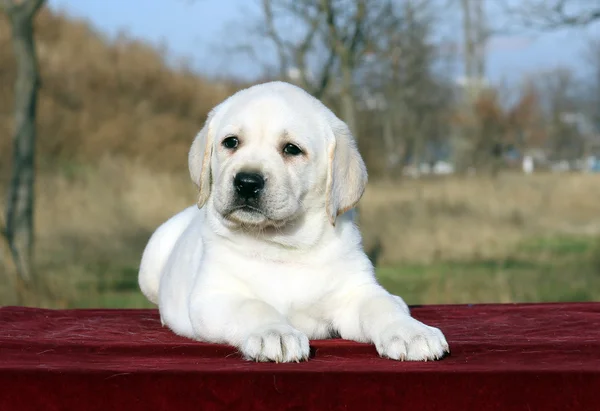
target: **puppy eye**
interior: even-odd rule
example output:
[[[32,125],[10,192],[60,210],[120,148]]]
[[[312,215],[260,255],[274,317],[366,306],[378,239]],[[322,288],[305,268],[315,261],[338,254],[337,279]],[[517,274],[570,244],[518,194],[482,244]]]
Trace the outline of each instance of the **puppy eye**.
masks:
[[[293,144],[289,143],[285,145],[283,150],[284,154],[291,156],[297,156],[303,153],[301,149],[297,146]]]
[[[225,138],[222,142],[222,144],[225,148],[230,149],[234,149],[238,147],[239,143],[239,142],[238,138],[234,136],[232,136]]]

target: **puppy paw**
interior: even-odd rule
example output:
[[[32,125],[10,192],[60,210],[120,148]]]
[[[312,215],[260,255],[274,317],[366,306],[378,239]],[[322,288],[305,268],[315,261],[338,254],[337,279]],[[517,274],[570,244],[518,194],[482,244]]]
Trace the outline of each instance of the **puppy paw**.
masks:
[[[309,340],[307,336],[292,327],[288,325],[275,325],[257,330],[249,335],[243,343],[240,349],[243,356],[247,359],[255,361],[266,362],[272,361],[277,362],[300,362],[308,359],[309,353]]]
[[[444,355],[450,352],[448,344],[442,332],[437,328],[428,326],[411,317],[407,317],[397,321],[385,328],[375,343],[378,352],[382,357],[404,361],[425,361],[441,359]]]

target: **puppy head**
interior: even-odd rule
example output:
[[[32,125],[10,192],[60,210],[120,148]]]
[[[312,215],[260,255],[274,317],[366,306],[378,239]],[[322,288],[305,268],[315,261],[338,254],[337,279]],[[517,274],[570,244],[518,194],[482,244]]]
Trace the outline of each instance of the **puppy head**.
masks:
[[[238,92],[212,110],[204,126],[193,142],[189,155],[190,176],[199,189],[198,205],[202,207],[211,196],[216,210],[229,225],[250,228],[280,227],[301,217],[308,212],[325,212],[332,225],[338,215],[354,207],[362,195],[367,179],[366,169],[347,126],[320,102],[301,89],[286,83],[274,82],[258,85]]]

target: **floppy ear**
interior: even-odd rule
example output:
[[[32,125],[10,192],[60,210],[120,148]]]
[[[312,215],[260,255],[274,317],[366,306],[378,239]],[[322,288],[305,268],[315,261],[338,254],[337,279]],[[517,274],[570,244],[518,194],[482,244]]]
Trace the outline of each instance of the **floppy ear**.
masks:
[[[216,107],[209,114],[204,126],[196,136],[191,146],[188,156],[188,163],[191,179],[198,188],[199,192],[198,199],[198,207],[202,207],[206,202],[210,196],[212,179],[211,172],[211,160],[213,147],[212,123]]]
[[[326,188],[326,203],[327,211],[331,224],[335,225],[336,217],[354,208],[364,193],[368,177],[366,167],[357,147],[356,143],[351,133],[346,124],[338,120],[332,126],[333,138],[328,147],[328,168]]]

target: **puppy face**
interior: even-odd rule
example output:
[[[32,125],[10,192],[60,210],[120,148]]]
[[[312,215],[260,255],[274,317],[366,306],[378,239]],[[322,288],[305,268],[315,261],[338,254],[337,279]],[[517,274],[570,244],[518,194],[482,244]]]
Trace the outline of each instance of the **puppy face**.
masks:
[[[317,129],[314,119],[305,114],[299,115],[284,97],[276,95],[268,95],[236,99],[223,113],[223,117],[215,127],[212,161],[214,207],[230,223],[245,226],[280,226],[302,214],[307,193],[314,189],[317,182],[324,181],[326,170],[323,154],[323,146],[317,143],[325,141],[325,136],[314,135]]]
[[[200,207],[212,196],[214,207],[228,225],[249,228],[281,227],[309,212],[321,212],[333,222],[338,214],[354,206],[362,194],[366,180],[366,170],[347,127],[317,100],[302,90],[286,83],[275,82],[252,87],[237,93],[213,110],[205,126],[192,145],[189,160],[191,176],[200,189],[199,202]]]

